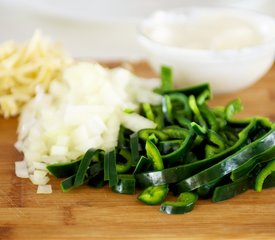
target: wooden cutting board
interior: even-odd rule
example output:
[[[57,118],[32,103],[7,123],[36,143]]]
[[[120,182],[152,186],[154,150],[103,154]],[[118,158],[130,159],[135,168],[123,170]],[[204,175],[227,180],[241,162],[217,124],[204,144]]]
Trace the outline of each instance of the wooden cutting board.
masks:
[[[271,239],[275,239],[275,189],[271,189],[258,193],[251,190],[232,199],[218,203],[213,203],[209,200],[200,200],[192,212],[184,215],[167,215],[159,212],[159,206],[146,206],[136,200],[136,195],[123,195],[114,193],[107,187],[100,189],[94,189],[84,186],[67,193],[61,193],[58,180],[52,178],[53,194],[47,195],[36,195],[36,187],[27,179],[18,179],[14,173],[14,162],[23,158],[15,149],[13,145],[16,139],[17,118],[7,119],[0,118],[0,239],[6,240],[11,239],[165,239]],[[234,94],[215,96],[211,104],[216,105],[224,104],[232,98],[241,97],[246,110],[239,116],[263,115],[275,120],[275,65],[270,72],[252,87]],[[146,63],[133,63],[133,70],[140,75],[147,77],[154,75]],[[168,197],[173,200],[173,195]]]

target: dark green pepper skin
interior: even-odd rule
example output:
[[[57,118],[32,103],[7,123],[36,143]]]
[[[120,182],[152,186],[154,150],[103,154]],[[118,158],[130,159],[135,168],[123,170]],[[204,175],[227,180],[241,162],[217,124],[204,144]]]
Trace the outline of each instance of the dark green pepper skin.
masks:
[[[206,100],[211,98],[212,97],[211,88],[210,90],[210,85],[207,83],[202,83],[204,84],[196,85],[197,86],[182,89],[170,90],[166,90],[165,89],[164,94],[179,93],[181,93],[187,96],[194,95],[196,97],[198,97],[201,93],[205,91],[209,91],[210,94],[209,95],[206,99]]]
[[[198,195],[194,193],[190,192],[183,192],[185,193],[181,193],[176,202],[167,201],[167,202],[162,203],[160,207],[160,211],[167,214],[183,214],[192,211],[198,199]]]
[[[216,187],[212,196],[212,200],[213,202],[217,202],[229,199],[237,195],[246,191],[250,188],[250,180],[248,176],[244,176],[244,177],[239,179],[234,182],[221,186]]]
[[[139,196],[138,195],[138,200],[148,205],[157,205],[159,204],[164,200],[167,195],[169,191],[168,185],[160,185],[158,186],[151,186],[143,190]]]
[[[61,163],[55,164],[51,164],[47,166],[47,170],[53,175],[58,178],[65,178],[73,175],[77,172],[79,165],[81,161],[81,158],[80,158],[76,160],[71,162]]]
[[[123,194],[134,194],[135,192],[135,179],[133,175],[123,174],[118,176],[118,183],[114,186],[112,188],[113,191],[116,192]]]
[[[222,177],[230,173],[239,167],[251,158],[273,146],[274,146],[275,142],[275,129],[271,129],[269,132],[259,139],[247,145],[240,150],[234,154],[226,158],[220,162],[192,176],[179,182],[179,183],[175,184],[173,190],[175,194],[186,191],[191,191],[205,184],[207,184],[215,179]]]
[[[259,122],[253,119],[248,123],[243,123],[238,125],[246,126],[240,133],[239,139],[233,146],[210,158],[202,160],[187,164],[180,165],[175,167],[167,168],[161,171],[155,171],[140,173],[135,175],[138,185],[142,187],[142,188],[147,187],[153,185],[158,185],[174,183],[178,182],[193,175],[197,173],[203,169],[207,168],[215,164],[236,152],[252,140],[249,139],[255,135],[255,131],[257,131],[257,126]]]

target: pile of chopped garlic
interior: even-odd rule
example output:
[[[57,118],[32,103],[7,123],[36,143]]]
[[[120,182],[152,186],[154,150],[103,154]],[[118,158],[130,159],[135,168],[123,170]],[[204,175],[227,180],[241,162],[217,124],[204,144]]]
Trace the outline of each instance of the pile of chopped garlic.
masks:
[[[19,114],[22,108],[35,94],[35,89],[38,84],[47,91],[48,88],[51,81],[58,78],[66,65],[70,64],[72,60],[57,43],[51,41],[45,37],[38,31],[36,31],[30,41],[24,44],[18,44],[12,41],[4,43],[0,46],[0,115],[2,115],[6,118]]]
[[[153,105],[159,104],[161,100],[161,96],[153,92],[153,89],[159,86],[160,82],[154,79],[148,80],[143,80],[134,75],[129,71],[122,68],[108,69],[96,64],[84,62],[80,62],[71,65],[64,70],[62,79],[51,81],[47,94],[42,88],[37,88],[36,96],[24,107],[19,119],[18,134],[18,140],[15,145],[18,150],[24,153],[24,160],[16,163],[16,175],[22,177],[29,177],[33,183],[39,185],[38,192],[51,192],[49,185],[46,185],[49,181],[48,173],[46,169],[47,164],[66,162],[73,160],[82,155],[90,148],[99,148],[105,150],[109,150],[117,145],[118,135],[119,129],[121,124],[135,132],[143,128],[152,128],[156,127],[155,123],[143,117],[137,113],[141,102],[147,102]]]

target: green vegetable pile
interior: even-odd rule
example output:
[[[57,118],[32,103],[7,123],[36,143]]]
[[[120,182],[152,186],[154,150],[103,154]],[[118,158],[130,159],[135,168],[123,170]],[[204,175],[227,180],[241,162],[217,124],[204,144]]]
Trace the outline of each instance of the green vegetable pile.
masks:
[[[65,164],[52,164],[47,167],[50,173],[59,178],[65,178],[61,183],[61,187],[64,192],[84,184],[94,187],[101,187],[108,183],[113,191],[124,194],[134,194],[137,187],[144,190],[139,194],[138,199],[146,204],[153,205],[160,205],[160,211],[169,214],[177,214],[189,212],[193,209],[198,198],[212,198],[213,202],[226,200],[250,189],[255,189],[256,191],[275,186],[275,124],[266,118],[260,117],[254,117],[240,120],[234,119],[234,114],[242,110],[242,105],[239,99],[231,101],[224,107],[210,108],[207,102],[212,96],[208,83],[185,89],[172,89],[172,74],[170,68],[162,67],[161,79],[162,83],[161,88],[155,91],[161,94],[163,100],[161,106],[152,106],[147,103],[141,105],[141,114],[157,124],[157,129],[143,129],[135,133],[121,125],[117,147],[108,153],[98,149],[90,149],[80,158]],[[164,201],[170,190],[178,197],[176,201]]]

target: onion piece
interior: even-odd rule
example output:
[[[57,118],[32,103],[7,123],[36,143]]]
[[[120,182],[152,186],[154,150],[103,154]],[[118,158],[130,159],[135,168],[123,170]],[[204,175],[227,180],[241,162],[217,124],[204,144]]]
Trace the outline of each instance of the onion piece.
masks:
[[[133,131],[134,132],[136,132],[142,129],[147,128],[156,128],[157,124],[152,121],[136,113],[125,113],[125,111],[122,115],[122,124],[127,128]]]
[[[37,189],[37,193],[40,194],[51,194],[52,192],[52,187],[49,183],[48,185],[38,185]]]
[[[29,175],[26,163],[25,161],[16,161],[15,164],[15,173],[17,177],[24,178],[29,178]]]

